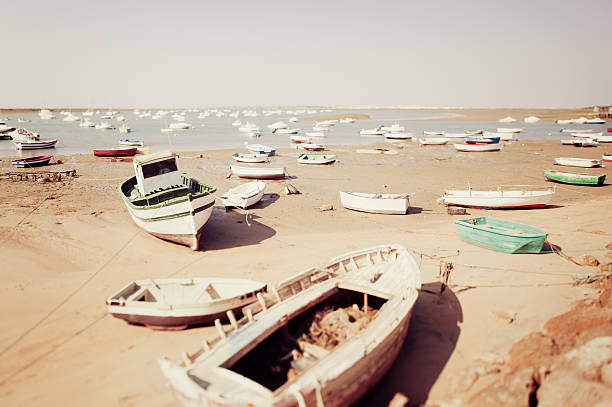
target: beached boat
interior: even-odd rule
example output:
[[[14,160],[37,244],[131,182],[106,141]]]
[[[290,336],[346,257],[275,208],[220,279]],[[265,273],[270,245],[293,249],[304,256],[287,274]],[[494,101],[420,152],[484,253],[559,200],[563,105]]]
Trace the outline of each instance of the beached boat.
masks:
[[[297,162],[303,164],[328,164],[332,163],[336,161],[336,154],[323,154],[305,153],[301,154],[297,157]]]
[[[480,152],[499,151],[502,147],[502,143],[495,143],[489,144],[491,143],[477,144],[465,144],[457,143],[453,145],[457,151],[468,152]]]
[[[374,129],[363,129],[360,131],[360,135],[363,136],[382,136],[385,134],[385,130],[382,129],[382,126],[380,126]]]
[[[398,123],[394,123],[393,125],[389,126],[381,126],[380,129],[386,133],[401,133],[405,131],[405,130],[404,126],[399,125]]]
[[[535,123],[541,120],[537,117],[533,116],[529,116],[529,117],[524,118],[524,122],[527,123]]]
[[[341,203],[345,208],[363,212],[389,214],[405,214],[409,207],[409,198],[410,194],[405,193],[399,194],[391,194],[385,193],[379,194],[371,193],[349,192],[345,192],[339,191]]]
[[[280,135],[287,134],[295,134],[299,133],[300,129],[298,128],[277,128],[279,129],[275,129],[271,132],[274,134]]]
[[[555,193],[554,189],[547,187],[532,187],[520,185],[514,186],[511,185],[507,186],[499,186],[496,188],[483,188],[451,189],[444,191],[443,195],[439,200],[442,204],[480,208],[501,209],[534,208],[543,207],[547,206]]]
[[[580,147],[597,147],[599,143],[595,140],[591,138],[586,138],[574,137],[571,141],[573,146]]]
[[[176,123],[171,123],[168,127],[169,129],[176,130],[186,130],[191,128],[193,126],[189,123],[183,122],[174,122]]]
[[[197,250],[199,246],[199,239],[205,224],[211,215],[215,199],[213,194],[217,189],[213,186],[207,185],[180,173],[178,168],[177,157],[174,153],[166,152],[161,152],[134,158],[134,168],[136,175],[123,182],[119,188],[125,204],[132,218],[137,225],[149,233],[159,238],[181,244],[190,246],[193,250]]]
[[[498,122],[505,123],[509,123],[518,121],[516,119],[509,116],[503,118],[498,120]]]
[[[14,145],[17,150],[30,150],[37,149],[54,148],[58,140],[56,138],[51,140],[13,140]]]
[[[94,156],[101,157],[114,157],[131,156],[135,155],[137,151],[137,147],[123,147],[125,148],[120,148],[98,149],[94,149],[93,152]]]
[[[602,156],[602,161],[608,162],[612,162],[612,154],[607,153],[603,153]]]
[[[597,136],[597,142],[602,143],[612,143],[612,135],[608,135],[604,136],[603,135],[601,136]]]
[[[576,158],[568,157],[558,157],[554,159],[555,165],[559,165],[568,166],[588,168],[601,166],[601,160],[597,159]]]
[[[583,185],[600,186],[604,184],[605,178],[605,174],[597,175],[582,173],[574,173],[559,171],[548,170],[544,170],[544,175],[546,180],[556,182],[568,184]]]
[[[247,153],[234,153],[232,156],[233,159],[238,162],[253,163],[260,163],[267,162],[269,159],[267,154]]]
[[[450,139],[446,137],[428,137],[424,138],[419,138],[418,140],[421,145],[443,145],[447,144]]]
[[[492,136],[488,137],[482,136],[477,137],[471,136],[465,138],[465,143],[470,144],[492,144],[499,143],[501,138],[500,136]]]
[[[588,124],[605,124],[606,122],[606,121],[600,118],[594,118],[592,119],[588,119],[583,123]]]
[[[244,166],[230,165],[230,170],[231,174],[235,175],[242,178],[265,179],[285,179],[285,167],[250,167]]]
[[[302,143],[297,146],[301,149],[309,151],[321,151],[325,150],[326,146],[321,144],[311,143]]]
[[[258,126],[253,123],[249,122],[248,122],[237,129],[241,132],[246,132],[248,133],[253,132],[260,132],[260,130]]]
[[[13,160],[11,162],[12,166],[21,167],[27,168],[32,167],[36,167],[48,165],[53,156],[51,155],[41,155],[43,156],[38,156]]]
[[[191,326],[207,323],[219,318],[225,318],[227,311],[239,312],[243,307],[255,301],[257,293],[265,290],[266,284],[258,281],[235,278],[170,278],[166,279],[150,279],[131,282],[107,299],[106,304],[108,311],[115,317],[122,319],[131,324],[143,325],[154,329],[171,330],[184,329]]]
[[[226,207],[238,207],[244,209],[260,201],[263,196],[266,186],[265,182],[258,181],[255,181],[242,184],[229,190],[221,196],[222,203]]]
[[[268,125],[267,127],[273,130],[282,129],[284,129],[288,127],[288,124],[284,122],[280,121]]]
[[[514,134],[516,133],[520,133],[524,130],[521,128],[497,128],[497,132],[500,133],[510,133]]]
[[[499,252],[510,253],[538,253],[540,252],[547,237],[547,232],[539,228],[510,221],[491,217],[476,217],[478,218],[464,219],[455,221],[456,229],[458,234],[461,239],[469,243]]]
[[[247,144],[246,147],[250,152],[258,154],[262,154],[270,156],[275,155],[276,150],[273,148],[264,145],[258,144]]]
[[[269,407],[344,406],[352,405],[377,383],[391,367],[404,343],[421,284],[420,270],[413,256],[402,245],[388,244],[347,253],[320,266],[311,268],[282,282],[243,310],[245,317],[236,322],[232,317],[229,331],[217,323],[219,337],[210,343],[204,342],[201,349],[192,354],[187,354],[185,364],[177,365],[164,358],[159,362],[162,372],[180,403],[185,407],[236,406]],[[336,321],[334,330],[326,321]]]
[[[138,140],[123,139],[119,141],[119,145],[130,146],[143,147],[145,142]]]
[[[289,137],[292,143],[311,143],[312,141],[309,137],[297,135],[293,135]]]
[[[412,140],[414,134],[412,133],[398,132],[390,132],[384,134],[385,139],[389,140],[402,141]]]

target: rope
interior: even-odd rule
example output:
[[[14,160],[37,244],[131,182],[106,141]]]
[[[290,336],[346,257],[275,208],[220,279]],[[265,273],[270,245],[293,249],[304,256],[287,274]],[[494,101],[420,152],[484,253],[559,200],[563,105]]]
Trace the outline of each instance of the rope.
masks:
[[[4,243],[12,238],[16,232],[18,227],[31,215],[42,206],[42,204],[46,202],[53,194],[54,193],[51,193],[45,197],[41,202],[22,218],[14,227],[12,233],[9,234],[5,239],[0,242],[0,245]],[[1,357],[1,352],[0,355]]]

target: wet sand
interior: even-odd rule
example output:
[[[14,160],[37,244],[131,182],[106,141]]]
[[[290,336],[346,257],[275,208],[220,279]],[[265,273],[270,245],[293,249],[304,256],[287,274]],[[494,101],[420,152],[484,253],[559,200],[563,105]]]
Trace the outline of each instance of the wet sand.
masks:
[[[508,144],[500,153],[456,153],[451,145],[422,147],[416,143],[406,144],[397,155],[367,155],[354,153],[357,147],[329,147],[339,160],[332,166],[308,166],[296,164],[297,150],[283,149],[271,164],[285,166],[290,177],[283,181],[267,181],[266,199],[248,211],[255,215],[249,227],[243,213],[224,210],[218,202],[202,237],[200,252],[156,239],[140,230],[131,220],[116,189],[120,182],[133,174],[131,160],[113,160],[84,155],[57,157],[65,163],[48,168],[55,170],[77,169],[78,177],[60,182],[46,183],[0,180],[0,255],[2,259],[2,297],[4,330],[0,336],[0,402],[4,405],[50,406],[68,403],[72,405],[168,406],[177,405],[156,364],[162,355],[179,361],[183,352],[197,349],[202,339],[216,336],[214,326],[164,333],[130,325],[107,314],[104,299],[132,279],[178,276],[215,276],[251,278],[273,283],[348,251],[388,242],[401,243],[413,251],[421,266],[424,288],[416,305],[407,339],[394,366],[380,384],[362,401],[362,405],[386,405],[396,391],[406,394],[413,404],[454,400],[458,382],[475,355],[488,352],[505,353],[512,344],[530,332],[541,330],[546,320],[567,310],[576,301],[595,292],[588,286],[574,286],[572,275],[594,273],[593,267],[580,267],[555,254],[527,255],[501,254],[464,243],[457,237],[453,221],[463,217],[451,216],[435,200],[450,186],[516,184],[545,185],[542,172],[559,156],[600,158],[603,152],[612,153],[612,144],[589,149],[561,146],[558,141],[521,141]],[[493,216],[541,227],[549,232],[549,241],[574,258],[590,253],[604,261],[606,243],[612,242],[611,186],[593,188],[557,184],[552,205],[546,209],[510,211],[467,210],[471,216]],[[181,153],[180,168],[203,182],[218,186],[218,195],[245,180],[227,178],[232,150]],[[344,210],[339,203],[338,190],[369,192],[412,192],[409,215],[376,215]],[[453,262],[449,288],[440,296],[437,274],[441,260]],[[562,167],[575,172],[605,173],[610,183],[612,174],[609,168],[583,169]],[[287,182],[295,186],[302,194],[286,196],[282,190]],[[0,160],[1,173],[13,170],[8,159]],[[331,203],[335,210],[322,212],[316,208]]]

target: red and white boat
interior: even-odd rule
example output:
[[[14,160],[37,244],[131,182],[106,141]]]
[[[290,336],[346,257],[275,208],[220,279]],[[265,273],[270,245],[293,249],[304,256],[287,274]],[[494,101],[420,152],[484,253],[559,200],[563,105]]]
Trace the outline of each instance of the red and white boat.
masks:
[[[132,147],[128,148],[121,148],[101,149],[92,150],[94,155],[100,157],[113,157],[130,156],[134,156],[137,151],[137,147]]]
[[[501,143],[494,143],[472,144],[463,144],[457,143],[453,145],[457,151],[468,152],[478,152],[497,151],[501,150],[502,146]]]
[[[38,156],[13,160],[11,161],[12,165],[19,167],[33,167],[44,166],[49,163],[53,156],[51,155],[41,155],[43,156]]]
[[[13,140],[16,150],[30,150],[35,149],[54,148],[58,140],[56,138],[51,140]]]

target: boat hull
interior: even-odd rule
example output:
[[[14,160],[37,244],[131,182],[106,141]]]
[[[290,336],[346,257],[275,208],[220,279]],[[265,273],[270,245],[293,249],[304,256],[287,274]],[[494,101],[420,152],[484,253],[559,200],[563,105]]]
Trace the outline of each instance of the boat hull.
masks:
[[[409,198],[408,194],[367,194],[339,191],[341,203],[345,208],[357,211],[364,212],[382,214],[406,214],[409,207]]]
[[[37,167],[44,166],[48,165],[53,156],[49,155],[44,156],[32,157],[24,159],[13,160],[12,165],[22,168]]]
[[[555,165],[569,166],[576,167],[589,168],[601,166],[601,160],[597,159],[587,159],[567,157],[559,157],[554,160]]]
[[[15,148],[18,150],[30,150],[37,149],[54,148],[58,140],[54,138],[54,140],[27,141],[18,141],[14,140]]]
[[[492,250],[505,253],[540,253],[548,234],[543,230],[531,226],[489,217],[481,217],[479,218],[459,220],[455,221],[458,236],[464,241],[472,244]]]
[[[549,189],[542,191],[520,191],[512,190],[508,191],[500,190],[479,191],[469,190],[446,190],[442,198],[444,204],[450,205],[479,208],[494,209],[506,209],[537,208],[546,207],[550,202],[555,192]]]
[[[502,147],[500,143],[495,143],[473,144],[462,144],[458,143],[453,145],[457,151],[466,152],[483,152],[500,151]]]
[[[579,185],[596,186],[600,186],[604,183],[606,176],[605,174],[599,175],[583,174],[579,174],[557,171],[545,170],[544,173],[545,178],[549,181],[562,183],[567,184]]]
[[[237,207],[245,209],[260,201],[264,194],[265,188],[265,182],[253,181],[231,189],[222,196],[221,195],[222,202],[225,207]]]
[[[285,167],[273,167],[267,168],[263,167],[259,168],[253,167],[246,167],[230,165],[230,169],[231,173],[241,178],[254,179],[285,179]]]
[[[297,158],[297,162],[301,164],[312,164],[319,165],[330,164],[336,161],[336,155],[316,154],[302,154]]]
[[[98,150],[93,150],[94,156],[101,157],[113,157],[134,156],[137,151],[136,147],[132,148],[122,148],[118,149]]]

